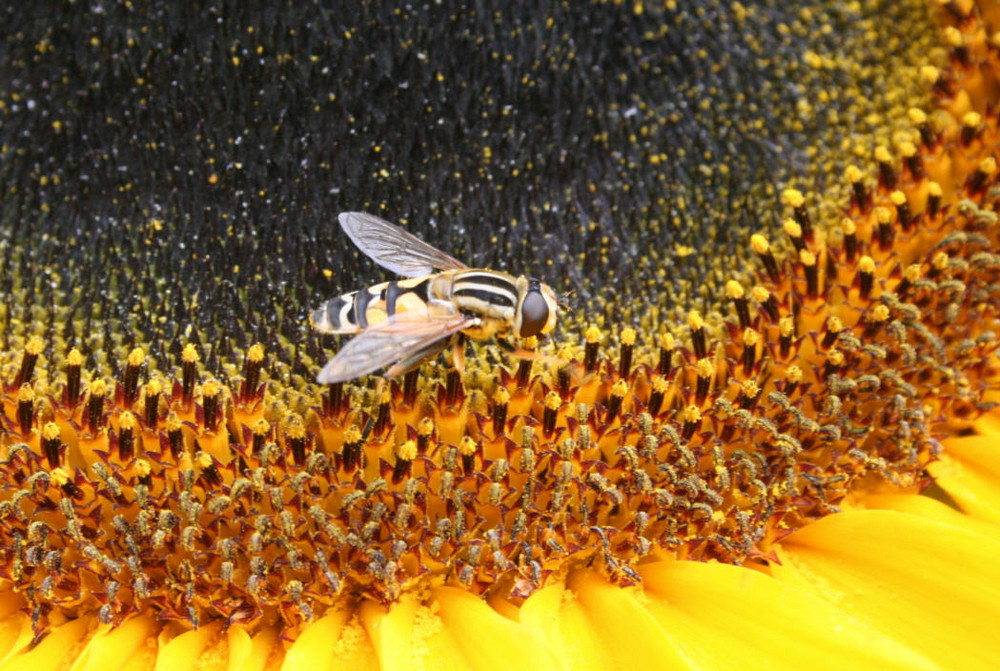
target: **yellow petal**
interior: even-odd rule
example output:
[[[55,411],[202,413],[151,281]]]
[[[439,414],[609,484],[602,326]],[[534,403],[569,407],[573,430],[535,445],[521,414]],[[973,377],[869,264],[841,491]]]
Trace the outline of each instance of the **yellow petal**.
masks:
[[[579,571],[571,575],[568,582],[585,610],[593,631],[611,662],[610,668],[635,669],[687,669],[696,667],[681,652],[682,648],[675,640],[674,634],[663,627],[659,621],[652,616],[637,596],[640,590],[626,589],[612,585],[592,571]]]
[[[33,637],[30,618],[23,612],[19,612],[25,605],[25,601],[19,593],[14,593],[6,583],[0,582],[0,664],[2,664],[8,656],[14,654],[29,644]]]
[[[914,515],[886,510],[869,510],[835,514],[808,525],[783,541],[778,549],[783,566],[772,566],[772,574],[785,581],[809,583],[820,595],[851,616],[869,623],[872,629],[899,640],[945,668],[994,668],[1000,655],[1000,637],[995,636],[1000,619],[1000,541],[962,527]]]
[[[543,670],[564,668],[560,661],[550,651],[543,640],[537,637],[527,628],[500,615],[479,598],[462,589],[449,587],[441,587],[433,590],[433,596],[439,607],[439,617],[464,659],[464,663],[459,668],[468,668],[476,671],[485,670],[509,671],[515,669]]]
[[[383,605],[369,601],[363,602],[359,609],[360,619],[371,641],[382,669],[406,668],[412,664],[413,628],[417,605],[414,598],[405,598],[387,610]]]
[[[880,495],[867,495],[861,500],[866,509],[884,509],[916,515],[955,526],[962,527],[972,532],[986,535],[1000,541],[1000,525],[975,517],[965,514],[931,497],[908,494],[884,494]]]
[[[335,610],[305,628],[288,651],[281,667],[283,671],[332,671],[338,669],[364,670],[378,668],[378,659],[363,627],[354,619],[347,619],[351,612],[344,610]]]
[[[722,564],[681,561],[661,561],[639,567],[647,593],[647,607],[664,628],[683,641],[686,655],[694,661],[692,668],[729,669],[765,668],[772,669],[933,669],[934,664],[907,646],[886,636],[872,633],[867,623],[851,618],[836,607],[814,595],[810,589],[782,582],[751,569]]]
[[[525,601],[518,617],[525,627],[544,640],[555,656],[564,662],[566,668],[584,671],[588,669],[611,669],[610,653],[604,649],[602,642],[587,616],[586,611],[574,593],[566,588],[565,584],[560,581],[538,590]]]
[[[87,617],[75,620],[71,620],[52,628],[46,636],[33,648],[25,647],[9,656],[0,666],[0,671],[55,671],[64,667],[78,653],[81,642],[87,634],[91,620]]]
[[[261,671],[280,668],[281,661],[283,656],[283,647],[279,639],[277,630],[272,627],[265,627],[251,637],[245,630],[239,627],[231,627],[228,632],[229,657],[228,671]]]
[[[972,516],[1000,524],[1000,429],[1000,420],[992,414],[983,418],[976,423],[977,435],[953,438],[944,441],[945,451],[940,461],[928,465],[928,472],[935,477],[937,484],[945,490],[965,512]]]
[[[106,671],[107,669],[136,670],[152,668],[156,658],[155,640],[161,628],[154,617],[146,615],[131,618],[116,628],[102,626],[88,642],[72,666],[72,671]]]
[[[215,641],[219,634],[221,627],[221,623],[213,623],[195,630],[187,631],[169,639],[167,631],[161,632],[159,639],[160,643],[156,663],[156,671],[174,671],[193,668],[206,669],[220,668],[213,658],[209,657],[206,652]]]

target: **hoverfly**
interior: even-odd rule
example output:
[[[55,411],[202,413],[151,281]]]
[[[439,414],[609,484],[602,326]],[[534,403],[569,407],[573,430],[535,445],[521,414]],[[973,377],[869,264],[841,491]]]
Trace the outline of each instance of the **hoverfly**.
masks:
[[[357,247],[376,263],[406,278],[378,284],[330,299],[313,312],[310,320],[318,332],[355,335],[318,374],[317,381],[324,384],[343,382],[388,367],[386,377],[395,377],[415,368],[452,342],[456,367],[461,367],[462,336],[480,340],[512,333],[525,337],[550,333],[557,323],[558,300],[551,287],[534,278],[481,269],[472,269],[393,224],[369,214],[348,211],[339,215],[340,226]]]

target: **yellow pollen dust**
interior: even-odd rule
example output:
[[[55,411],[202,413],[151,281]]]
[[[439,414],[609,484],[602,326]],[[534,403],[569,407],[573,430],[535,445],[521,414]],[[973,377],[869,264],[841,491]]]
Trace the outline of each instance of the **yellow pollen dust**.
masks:
[[[841,320],[838,316],[834,315],[828,318],[827,325],[827,330],[834,332],[838,332],[843,330],[843,325]]]
[[[862,181],[864,174],[857,165],[851,164],[845,170],[845,176],[848,181],[853,184]]]
[[[142,348],[136,346],[129,354],[127,360],[128,365],[134,367],[141,366],[145,358],[145,353]]]
[[[964,43],[964,37],[961,31],[957,28],[953,26],[946,26],[943,31],[945,38],[951,47],[961,47]]]
[[[39,355],[44,350],[44,341],[40,338],[36,336],[31,338],[25,346],[25,351],[29,354],[35,356]]]
[[[887,305],[879,304],[872,309],[871,314],[872,319],[877,322],[884,322],[888,320],[890,316],[890,311]]]
[[[840,225],[842,232],[846,235],[852,235],[856,233],[856,224],[852,218],[845,217],[841,220]]]
[[[874,159],[880,163],[888,163],[892,161],[892,156],[888,148],[884,145],[880,145],[875,148],[874,153]]]
[[[503,386],[498,386],[495,390],[493,396],[493,402],[497,405],[504,406],[510,401],[510,392]]]
[[[628,385],[626,381],[621,379],[612,386],[611,395],[618,398],[623,398],[628,391]]]
[[[990,156],[983,159],[978,166],[978,170],[982,173],[988,176],[991,176],[997,172],[997,167],[996,158]]]
[[[551,391],[546,394],[544,402],[546,409],[553,411],[558,410],[562,402],[561,398],[558,393]]]
[[[200,357],[194,344],[189,343],[183,348],[181,356],[183,362],[188,363],[195,363],[199,361]]]
[[[434,430],[434,421],[429,417],[423,417],[418,424],[417,429],[418,436],[425,438],[431,436]]]
[[[688,323],[689,327],[693,330],[699,330],[704,328],[704,321],[699,311],[693,310],[688,313]]]
[[[53,422],[48,422],[43,426],[42,433],[43,440],[52,441],[60,437],[60,430],[57,424]]]
[[[944,270],[948,267],[950,260],[948,254],[945,252],[941,251],[936,253],[932,259],[932,264],[935,269],[940,271]]]
[[[795,327],[795,323],[793,318],[789,316],[784,316],[779,321],[779,331],[782,336],[789,337],[793,335]]]
[[[362,436],[361,430],[357,427],[352,425],[345,431],[344,435],[344,439],[345,443],[350,444],[356,444],[361,440]]]
[[[943,190],[941,185],[937,182],[932,181],[928,183],[928,194],[932,196],[940,198],[943,194]]]
[[[594,344],[598,343],[601,339],[602,335],[600,330],[596,325],[591,325],[585,330],[584,337],[585,341],[589,344]]]
[[[921,277],[922,271],[920,264],[911,264],[904,270],[903,274],[904,278],[910,282],[916,282]]]
[[[816,258],[815,254],[809,250],[803,249],[799,254],[799,258],[801,263],[806,266],[814,266],[816,263]]]
[[[660,335],[659,340],[659,348],[666,350],[674,350],[676,342],[675,338],[671,332],[665,332]]]
[[[147,397],[155,396],[162,393],[163,386],[161,382],[157,378],[153,378],[144,386],[145,392]]]
[[[477,446],[475,441],[470,436],[465,436],[459,441],[458,450],[462,456],[471,456],[476,452]]]
[[[888,208],[881,206],[877,206],[874,210],[877,221],[881,224],[886,224],[891,223],[892,219],[892,212]]]
[[[49,472],[51,482],[57,487],[61,487],[67,484],[71,480],[68,474],[62,467],[58,467]]]
[[[919,126],[925,124],[927,121],[927,116],[925,111],[919,108],[909,108],[907,113],[910,121],[914,126]]]
[[[682,415],[685,422],[695,422],[700,420],[702,415],[701,410],[697,406],[691,405],[684,410]]]
[[[270,424],[266,419],[260,418],[253,424],[252,431],[254,435],[259,436],[266,436],[270,430]]]
[[[890,195],[890,199],[893,204],[898,207],[905,204],[907,200],[905,193],[899,190],[895,190]]]
[[[195,465],[203,470],[208,468],[213,465],[213,460],[210,454],[203,452],[199,452],[195,459]]]
[[[756,346],[760,342],[761,338],[760,334],[752,328],[746,328],[743,333],[742,339],[744,344],[749,347]]]
[[[764,235],[757,233],[759,234],[753,234],[750,241],[752,250],[758,254],[766,254],[769,250],[769,243],[767,239]]]
[[[25,383],[19,389],[17,395],[17,399],[19,403],[32,403],[35,398],[35,393],[33,389],[29,384]]]
[[[121,414],[119,420],[119,426],[122,431],[133,431],[137,426],[137,421],[135,416],[133,413],[126,411]]]
[[[395,448],[395,454],[398,459],[406,461],[411,461],[416,458],[418,452],[416,442],[412,440],[408,440]]]
[[[798,238],[802,237],[802,228],[799,223],[792,219],[786,219],[783,224],[783,228],[786,234],[793,238]]]
[[[800,382],[803,377],[803,371],[799,366],[795,365],[791,365],[786,369],[785,374],[785,378],[791,383],[796,383]]]
[[[132,466],[136,475],[139,477],[147,477],[152,471],[152,465],[148,460],[139,458],[135,460]]]
[[[181,421],[176,412],[172,411],[167,415],[165,422],[165,428],[168,433],[180,430],[182,425]]]
[[[961,118],[961,123],[968,128],[978,128],[982,122],[982,116],[977,112],[971,111],[964,114]]]
[[[864,273],[870,274],[875,272],[876,268],[876,264],[874,260],[869,256],[865,255],[860,258],[858,264],[859,269]]]
[[[757,382],[752,379],[742,381],[741,388],[742,393],[748,398],[754,398],[758,395],[760,388]]]
[[[302,417],[297,414],[292,414],[286,422],[285,433],[288,438],[296,440],[306,438],[306,429]]]
[[[769,300],[771,296],[770,290],[763,286],[759,285],[753,288],[751,292],[751,298],[758,303],[763,303]]]
[[[841,366],[844,362],[844,357],[843,353],[836,349],[832,349],[827,353],[827,358],[830,363],[836,366]]]
[[[786,205],[793,208],[799,208],[804,204],[805,199],[802,193],[796,189],[785,189],[781,195],[781,201]]]
[[[218,382],[212,379],[209,379],[202,385],[201,392],[203,396],[211,398],[217,396],[220,392],[221,388]]]
[[[74,348],[69,351],[66,357],[66,362],[68,366],[73,367],[77,367],[82,366],[84,360],[83,356],[78,349]]]
[[[265,353],[265,348],[260,344],[258,343],[251,346],[248,350],[246,356],[247,360],[253,363],[259,363],[264,359]]]
[[[734,280],[728,280],[725,285],[725,290],[728,298],[733,299],[739,299],[744,297],[745,291],[742,285],[738,282]]]
[[[632,327],[627,327],[622,330],[620,337],[621,344],[628,346],[634,346],[636,339],[636,332]]]
[[[710,358],[706,357],[697,361],[696,366],[697,377],[704,378],[710,377],[714,371],[714,365]]]

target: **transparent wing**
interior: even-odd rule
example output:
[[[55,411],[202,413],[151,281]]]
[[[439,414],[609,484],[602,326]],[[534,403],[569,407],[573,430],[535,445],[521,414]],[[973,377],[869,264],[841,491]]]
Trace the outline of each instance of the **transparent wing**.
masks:
[[[370,327],[347,343],[332,360],[327,363],[317,376],[317,381],[323,385],[347,381],[386,367],[393,366],[386,375],[394,377],[405,372],[427,357],[443,349],[449,337],[473,325],[479,320],[454,311],[438,313],[420,310],[403,312],[388,320]]]
[[[340,213],[338,219],[342,228],[360,250],[381,266],[404,277],[418,277],[431,274],[436,270],[468,269],[466,265],[438,250],[397,226],[373,215],[357,212]]]

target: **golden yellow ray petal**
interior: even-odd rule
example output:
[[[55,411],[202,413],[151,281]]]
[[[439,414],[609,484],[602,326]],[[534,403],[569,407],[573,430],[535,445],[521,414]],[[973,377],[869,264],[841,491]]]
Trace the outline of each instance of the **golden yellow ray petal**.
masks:
[[[280,668],[284,649],[279,639],[277,629],[270,627],[265,627],[251,637],[245,630],[239,627],[231,627],[228,632],[229,659],[228,666],[228,671],[262,671]]]
[[[604,669],[611,668],[610,654],[602,647],[602,641],[594,630],[585,610],[573,592],[566,589],[564,582],[558,581],[537,591],[526,600],[520,610],[519,619],[526,628],[543,638],[556,657],[565,663],[566,668],[584,671],[588,669]]]
[[[967,514],[1000,525],[1000,424],[1000,415],[992,413],[979,419],[974,426],[977,435],[950,438],[944,441],[945,451],[940,461],[930,464],[928,470],[938,483]]]
[[[197,668],[202,669],[211,669],[220,668],[218,664],[213,664],[214,659],[206,653],[219,637],[221,629],[221,622],[216,622],[194,630],[186,631],[172,638],[168,638],[168,632],[162,632],[159,637],[159,647],[156,662],[156,671],[173,671]]]
[[[946,451],[937,462],[929,464],[927,470],[935,479],[937,484],[946,491],[965,513],[976,518],[989,521],[994,524],[1000,524],[1000,479],[993,475],[984,463],[991,460],[990,452],[997,452],[997,437],[976,435],[967,437],[949,439],[946,443]]]
[[[417,669],[424,668],[431,670],[436,669],[460,669],[466,666],[462,653],[459,647],[443,624],[436,611],[437,605],[432,603],[433,607],[423,606],[418,607],[414,619],[413,644],[412,651],[414,656],[413,663]]]
[[[25,605],[25,601],[19,593],[13,592],[5,582],[0,582],[0,665],[4,662],[8,656],[20,650],[29,644],[33,636],[30,619],[26,614],[20,611]]]
[[[661,625],[684,641],[686,655],[696,661],[697,668],[726,669],[766,668],[771,669],[869,669],[936,669],[931,661],[898,641],[872,632],[866,623],[852,618],[835,606],[817,597],[807,588],[782,582],[751,569],[722,564],[679,561],[662,561],[640,566],[648,598],[647,607]]]
[[[316,671],[325,671],[329,669],[336,645],[349,613],[345,610],[335,610],[316,621],[306,626],[287,652],[282,667],[282,671],[296,671],[306,669],[312,669]]]
[[[86,636],[91,621],[88,617],[75,620],[70,620],[50,629],[47,635],[34,648],[22,648],[9,656],[0,666],[0,671],[55,671],[65,668],[78,652],[80,644]]]
[[[522,669],[543,670],[564,668],[561,662],[547,646],[544,640],[536,636],[526,628],[500,615],[479,598],[462,589],[450,587],[438,587],[431,592],[438,605],[441,620],[464,659],[461,668],[468,668],[476,671]]]
[[[117,628],[102,626],[90,639],[73,664],[72,671],[104,671],[112,669],[125,671],[151,669],[156,659],[156,648],[149,644],[151,638],[154,642],[162,626],[153,617],[147,615],[130,618]]]
[[[373,646],[381,668],[388,669],[412,667],[413,629],[417,606],[416,600],[411,597],[406,597],[387,610],[383,605],[370,601],[363,602],[359,609],[359,617]]]
[[[891,510],[920,516],[933,520],[964,528],[972,532],[986,535],[1000,541],[1000,525],[971,516],[958,511],[942,502],[927,496],[917,496],[910,494],[873,494],[864,496],[861,501],[866,509],[880,509]]]
[[[337,610],[309,625],[305,628],[288,651],[281,667],[283,671],[296,671],[315,670],[320,671],[340,669],[378,669],[378,659],[365,631],[355,618],[348,619],[352,613],[345,610]]]
[[[995,635],[1000,616],[1000,543],[993,538],[967,529],[915,515],[886,510],[851,511],[826,517],[799,530],[776,547],[783,565],[772,566],[772,574],[785,581],[810,583],[817,593],[855,618],[868,622],[873,630],[899,640],[946,668],[994,668],[1000,653],[1000,639]]]
[[[673,633],[663,628],[660,622],[652,616],[637,595],[642,591],[622,588],[608,583],[604,578],[592,571],[578,571],[571,574],[568,581],[569,587],[575,592],[591,623],[592,629],[611,661],[610,668],[635,669],[645,668],[656,669],[680,669],[699,668],[700,664],[686,656]]]
[[[329,668],[333,671],[364,671],[368,670],[378,671],[380,667],[376,653],[366,632],[356,616],[349,619],[341,630],[340,637],[335,646]]]

